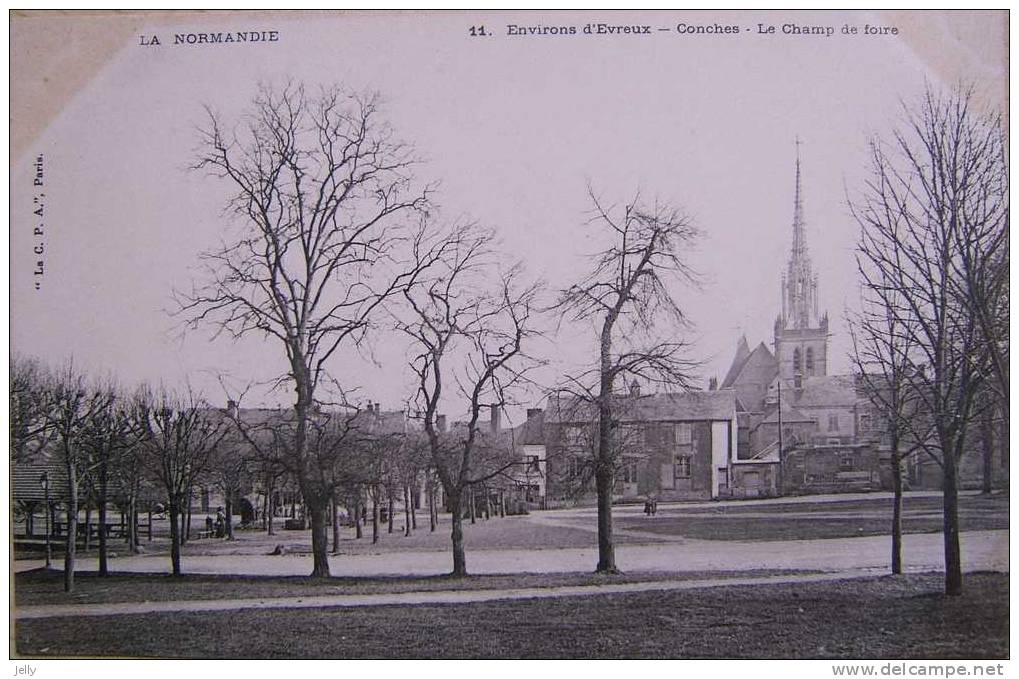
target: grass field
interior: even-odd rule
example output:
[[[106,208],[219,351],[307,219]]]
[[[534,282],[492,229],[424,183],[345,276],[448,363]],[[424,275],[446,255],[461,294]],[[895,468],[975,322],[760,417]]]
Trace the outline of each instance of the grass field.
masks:
[[[16,574],[14,592],[16,605],[82,604],[244,598],[261,598],[347,594],[369,594],[445,590],[466,590],[574,586],[715,578],[750,577],[817,572],[809,571],[759,569],[750,571],[710,571],[679,573],[631,573],[609,576],[586,573],[544,573],[501,575],[478,575],[457,579],[446,576],[417,577],[405,576],[381,577],[336,577],[317,579],[301,576],[290,577],[186,574],[182,576],[139,574],[115,574],[102,579],[93,572],[76,574],[76,592],[64,593],[62,571],[30,571]]]
[[[617,518],[617,525],[623,530],[638,530],[642,533],[710,540],[766,541],[857,537],[890,534],[891,499],[876,499],[817,503],[787,503],[762,505],[733,503],[714,507],[686,510],[681,506],[673,506],[654,517],[625,516]],[[963,531],[1002,529],[1009,528],[1009,502],[1006,494],[989,497],[963,496],[960,501],[960,526]],[[942,531],[941,499],[934,497],[906,498],[904,505],[903,531],[907,533],[933,533]]]
[[[696,513],[739,514],[765,511],[776,514],[811,512],[869,512],[876,511],[885,512],[890,516],[893,504],[892,497],[841,500],[836,496],[828,496],[836,501],[822,502],[815,502],[807,498],[779,503],[761,504],[746,502],[733,502],[706,507],[701,506],[696,509]],[[1009,510],[1009,496],[1003,492],[989,496],[977,495],[960,495],[960,510],[968,512],[977,512],[1007,515]],[[943,504],[941,496],[912,496],[907,493],[904,498],[903,507],[905,511],[932,512],[941,512]],[[670,511],[685,512],[683,505],[671,507]]]
[[[649,533],[705,540],[772,541],[858,537],[890,534],[890,519],[851,517],[830,517],[811,519],[789,517],[785,519],[777,517],[740,517],[729,520],[688,517],[657,517],[650,519],[622,519],[618,522],[623,529],[634,529]],[[1008,529],[1008,517],[960,517],[962,531],[998,529]],[[903,533],[930,533],[941,532],[942,526],[940,519],[903,517]]]
[[[18,656],[93,656],[234,658],[1002,658],[1008,655],[1008,575],[987,573],[967,575],[964,595],[947,599],[941,594],[942,578],[937,574],[879,577],[853,581],[751,586],[454,605],[386,606],[353,609],[247,610],[211,613],[182,613],[15,621],[15,641]]]

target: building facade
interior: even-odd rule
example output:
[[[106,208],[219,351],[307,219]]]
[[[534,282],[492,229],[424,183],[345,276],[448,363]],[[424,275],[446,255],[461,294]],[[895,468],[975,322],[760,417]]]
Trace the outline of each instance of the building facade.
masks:
[[[709,499],[726,494],[729,486],[729,464],[736,451],[736,393],[730,390],[642,395],[632,388],[630,393],[618,396],[613,408],[617,422],[615,429],[616,471],[613,498],[618,501],[632,501],[652,496],[660,500]],[[597,418],[593,405],[569,399],[551,399],[543,418],[544,449],[547,462],[547,493],[552,504],[594,501],[593,461],[597,443]]]

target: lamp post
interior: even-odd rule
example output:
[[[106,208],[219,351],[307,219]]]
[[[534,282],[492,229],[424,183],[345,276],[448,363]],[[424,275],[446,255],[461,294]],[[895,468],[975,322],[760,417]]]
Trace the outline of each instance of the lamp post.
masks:
[[[50,480],[47,472],[43,472],[40,478],[39,482],[44,491],[45,501],[46,525],[46,538],[45,542],[46,554],[46,560],[45,565],[48,570],[51,565],[51,547],[50,543],[51,529],[51,513],[49,489],[50,489]]]

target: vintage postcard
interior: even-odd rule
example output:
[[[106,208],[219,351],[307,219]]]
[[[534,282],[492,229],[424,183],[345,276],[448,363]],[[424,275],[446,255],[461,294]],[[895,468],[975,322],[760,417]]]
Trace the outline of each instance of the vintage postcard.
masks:
[[[30,677],[52,658],[276,659],[825,659],[834,674],[939,674],[1002,675],[1009,656],[1009,459],[1008,12],[998,11],[599,11],[10,12],[10,467],[11,669]],[[792,675],[818,665],[787,664]]]

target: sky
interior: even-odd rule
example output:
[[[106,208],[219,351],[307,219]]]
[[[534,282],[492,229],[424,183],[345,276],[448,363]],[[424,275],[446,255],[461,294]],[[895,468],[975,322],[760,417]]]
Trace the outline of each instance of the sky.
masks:
[[[796,146],[799,137],[808,246],[820,284],[820,304],[832,316],[831,372],[848,372],[845,314],[858,296],[852,252],[857,230],[845,201],[862,185],[870,136],[887,136],[908,101],[960,78],[975,84],[983,99],[1004,108],[1006,23],[993,16],[850,13],[547,13],[371,14],[305,17],[152,19],[137,34],[160,37],[160,46],[141,46],[139,35],[123,36],[121,44],[11,161],[11,350],[56,363],[70,359],[92,374],[113,375],[128,388],[144,381],[178,387],[189,383],[215,404],[227,398],[222,386],[267,380],[284,370],[282,349],[262,338],[212,340],[207,332],[182,333],[170,293],[195,281],[199,252],[216,246],[228,223],[223,211],[228,186],[190,169],[206,104],[231,120],[244,110],[259,83],[337,84],[382,94],[387,121],[427,159],[417,176],[441,183],[437,198],[447,218],[466,216],[495,230],[506,262],[520,260],[554,292],[581,277],[597,244],[587,238],[588,184],[608,203],[624,202],[637,192],[683,209],[705,234],[689,260],[704,278],[699,290],[676,284],[674,296],[693,321],[694,352],[704,363],[700,382],[725,373],[740,335],[770,344],[791,237]],[[329,367],[364,398],[398,409],[409,391],[404,347],[381,329],[372,338],[372,360],[348,350]],[[571,327],[542,346],[551,361],[545,380],[591,354],[592,327]],[[277,43],[172,46],[175,32],[278,30]],[[34,198],[45,192],[45,275],[36,277]],[[582,35],[588,23],[652,25],[652,35]],[[508,26],[576,26],[577,36],[508,36]],[[679,24],[740,26],[739,35],[679,34]],[[897,25],[900,35],[841,35],[846,25]],[[783,35],[783,24],[833,26],[835,36]],[[255,388],[245,405],[290,403],[290,393],[264,394]],[[44,156],[44,189],[32,186],[37,155]],[[758,23],[777,26],[775,35],[757,33]],[[469,27],[482,25],[490,35],[470,37]]]

